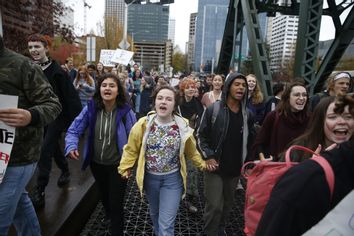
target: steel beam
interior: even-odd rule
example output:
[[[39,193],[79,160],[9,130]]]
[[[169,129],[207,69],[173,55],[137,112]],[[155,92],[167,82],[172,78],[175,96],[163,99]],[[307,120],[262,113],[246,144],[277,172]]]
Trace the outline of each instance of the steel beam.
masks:
[[[301,77],[312,87],[314,86],[314,82],[316,67],[316,63],[318,50],[321,21],[323,4],[323,0],[309,0],[305,1],[301,1],[300,6],[299,22],[297,36],[295,59],[294,70],[294,77]]]
[[[255,3],[255,0],[241,0],[242,11],[245,22],[245,25],[247,32],[248,39],[250,43],[250,47],[252,59],[253,68],[255,72],[257,79],[263,90],[266,96],[272,95],[272,87],[271,82],[272,78],[266,51],[265,45],[262,38],[262,34],[260,29],[258,17],[257,10]]]

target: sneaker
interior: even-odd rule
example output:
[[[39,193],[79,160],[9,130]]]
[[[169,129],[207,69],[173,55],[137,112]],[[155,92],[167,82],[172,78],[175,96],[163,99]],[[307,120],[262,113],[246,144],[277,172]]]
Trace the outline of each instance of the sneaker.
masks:
[[[63,171],[58,179],[57,183],[58,187],[63,187],[70,182],[70,173],[69,171],[65,171],[64,173]]]
[[[40,189],[41,188],[36,187],[30,198],[35,209],[39,209],[44,208],[45,204],[45,194],[44,190]]]

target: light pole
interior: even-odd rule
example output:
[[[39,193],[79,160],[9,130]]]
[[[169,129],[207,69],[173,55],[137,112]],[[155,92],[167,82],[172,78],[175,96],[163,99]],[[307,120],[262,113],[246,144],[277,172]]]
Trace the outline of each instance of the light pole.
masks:
[[[124,26],[123,39],[124,45],[127,45],[127,26],[128,14],[128,10],[129,6],[135,2],[137,0],[133,0],[131,3],[127,4],[125,2],[125,7],[124,11],[125,9],[124,22]],[[127,47],[123,49],[125,49],[125,50],[129,47]]]

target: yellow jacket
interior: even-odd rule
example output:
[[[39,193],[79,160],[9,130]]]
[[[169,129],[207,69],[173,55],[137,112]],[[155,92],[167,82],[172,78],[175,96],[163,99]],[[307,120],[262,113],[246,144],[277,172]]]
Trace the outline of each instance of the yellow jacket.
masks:
[[[150,129],[156,116],[156,112],[150,112],[148,115],[140,119],[132,128],[129,135],[128,142],[124,147],[122,157],[118,168],[118,172],[125,177],[128,175],[128,170],[132,169],[138,158],[136,174],[136,183],[142,195],[143,191],[143,186],[145,170],[145,160],[146,140]],[[174,119],[178,125],[181,138],[180,153],[180,161],[181,167],[180,172],[183,179],[184,189],[183,197],[185,196],[186,188],[186,179],[187,173],[185,156],[191,159],[196,167],[203,170],[207,167],[205,162],[196,148],[196,142],[193,133],[193,129],[189,127],[187,120],[178,115],[174,115]]]

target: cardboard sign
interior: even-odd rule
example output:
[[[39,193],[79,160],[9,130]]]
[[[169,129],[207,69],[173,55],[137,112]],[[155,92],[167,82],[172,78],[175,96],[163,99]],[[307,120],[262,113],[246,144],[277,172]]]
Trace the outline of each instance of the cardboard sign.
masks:
[[[100,51],[100,58],[99,62],[100,62],[106,67],[114,67],[115,65],[116,64],[111,61],[111,60],[115,52],[115,50],[103,49]]]
[[[6,170],[8,164],[10,159],[10,156],[15,138],[15,133],[16,129],[13,127],[7,125],[1,121],[0,122],[0,183],[1,183],[4,177]],[[15,108],[17,108],[18,102],[18,97],[16,96],[4,95],[0,95],[0,109]]]
[[[130,61],[134,54],[134,52],[120,49],[116,49],[114,54],[112,58],[111,57],[111,62],[122,64],[126,66],[128,65]]]

